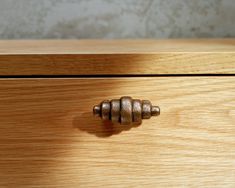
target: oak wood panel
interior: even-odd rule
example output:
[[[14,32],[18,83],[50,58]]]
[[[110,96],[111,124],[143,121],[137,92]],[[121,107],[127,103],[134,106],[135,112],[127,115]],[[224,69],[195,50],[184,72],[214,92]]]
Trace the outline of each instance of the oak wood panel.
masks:
[[[235,39],[218,39],[174,40],[169,40],[72,40],[20,41],[0,41],[0,76],[23,75],[75,75],[130,74],[208,74],[212,73],[217,74],[235,74]]]
[[[235,77],[175,77],[173,78],[136,78],[100,79],[0,79],[0,187],[135,187],[235,187]],[[148,99],[154,104],[161,106],[161,116],[144,121],[142,125],[137,127],[113,126],[101,122],[99,118],[92,117],[92,106],[103,100],[117,98],[123,95],[129,95],[135,98]]]
[[[163,52],[235,52],[235,39],[231,38],[226,39],[174,39],[142,40],[101,40],[0,40],[0,54],[2,55],[29,54],[115,54],[126,54],[124,53],[133,54],[137,54]]]

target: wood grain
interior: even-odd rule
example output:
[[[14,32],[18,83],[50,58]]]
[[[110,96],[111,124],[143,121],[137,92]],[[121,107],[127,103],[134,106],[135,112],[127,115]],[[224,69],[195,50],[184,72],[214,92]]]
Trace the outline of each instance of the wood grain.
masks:
[[[235,77],[183,77],[163,78],[129,78],[105,79],[0,79],[0,187],[134,187],[202,187],[207,188],[235,187]],[[147,120],[139,127],[112,126],[107,124],[103,125],[101,121],[92,116],[92,106],[106,99],[118,98],[123,95],[129,95],[135,98],[151,100],[152,103],[161,107],[161,116]]]
[[[235,39],[208,39],[186,40],[176,40],[170,40],[73,40],[23,41],[0,41],[0,76],[23,75],[91,75],[114,74],[182,74],[235,74]]]

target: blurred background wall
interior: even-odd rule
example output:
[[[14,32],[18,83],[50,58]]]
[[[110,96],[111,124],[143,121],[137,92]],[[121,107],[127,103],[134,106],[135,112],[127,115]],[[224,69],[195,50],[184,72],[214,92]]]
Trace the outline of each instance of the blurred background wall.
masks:
[[[235,0],[0,0],[0,39],[13,39],[34,38],[38,39],[45,38],[178,38],[201,37],[235,37]]]

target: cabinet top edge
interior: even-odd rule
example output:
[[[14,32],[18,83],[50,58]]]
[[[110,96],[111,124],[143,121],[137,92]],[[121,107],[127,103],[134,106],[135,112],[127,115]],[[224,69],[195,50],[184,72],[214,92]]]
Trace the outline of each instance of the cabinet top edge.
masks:
[[[182,39],[140,40],[85,40],[0,40],[0,55],[30,55],[51,54],[49,55],[58,54],[113,54],[146,54],[169,53],[221,53],[235,53],[235,38],[231,39]]]
[[[178,74],[235,74],[235,39],[170,39],[168,40],[17,40],[10,40],[0,41],[0,76],[29,75],[119,75],[155,75],[161,74],[165,75]]]

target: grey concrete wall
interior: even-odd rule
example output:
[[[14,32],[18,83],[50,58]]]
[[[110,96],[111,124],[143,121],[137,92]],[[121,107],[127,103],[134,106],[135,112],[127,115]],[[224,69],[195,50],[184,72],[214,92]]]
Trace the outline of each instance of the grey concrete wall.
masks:
[[[178,38],[201,37],[235,37],[235,0],[0,0],[0,38],[5,39],[38,38]]]

